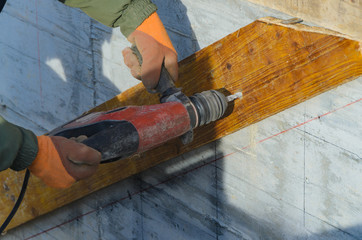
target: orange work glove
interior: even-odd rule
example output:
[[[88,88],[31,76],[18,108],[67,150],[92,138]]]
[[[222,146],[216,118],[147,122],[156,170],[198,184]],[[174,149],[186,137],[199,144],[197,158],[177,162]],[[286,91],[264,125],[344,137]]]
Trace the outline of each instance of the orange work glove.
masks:
[[[178,69],[177,54],[165,29],[157,13],[153,12],[133,33],[129,34],[128,40],[138,48],[143,60],[142,66],[140,66],[137,58],[130,48],[124,49],[122,53],[124,57],[124,62],[130,69],[133,76],[142,81],[145,87],[149,90],[155,89],[159,81],[161,68],[163,61],[167,69],[174,81],[178,81]]]
[[[97,151],[85,145],[63,137],[51,136],[38,136],[38,153],[34,161],[29,167],[30,172],[41,179],[46,184],[51,187],[58,188],[66,188],[71,186],[75,181],[86,178],[95,173],[101,160],[101,154]]]

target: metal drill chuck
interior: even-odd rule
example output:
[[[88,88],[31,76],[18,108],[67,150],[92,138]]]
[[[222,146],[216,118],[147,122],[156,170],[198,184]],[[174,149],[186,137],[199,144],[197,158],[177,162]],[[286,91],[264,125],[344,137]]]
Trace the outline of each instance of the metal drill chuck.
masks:
[[[238,92],[233,95],[230,95],[226,97],[221,92],[214,90],[210,90],[195,94],[189,98],[181,92],[180,89],[174,88],[170,88],[166,91],[165,91],[161,97],[161,102],[180,102],[184,105],[188,112],[190,119],[190,125],[191,129],[187,132],[183,134],[180,138],[183,144],[187,144],[193,141],[193,129],[197,127],[202,126],[209,123],[217,120],[221,118],[225,113],[228,106],[228,102],[233,101],[238,98],[242,98],[242,93]]]
[[[224,114],[226,110],[228,105],[228,101],[226,97],[221,93],[215,90],[208,90],[194,95],[189,97],[195,108],[197,115],[197,119],[196,124],[193,128],[204,125],[217,120],[221,118]]]

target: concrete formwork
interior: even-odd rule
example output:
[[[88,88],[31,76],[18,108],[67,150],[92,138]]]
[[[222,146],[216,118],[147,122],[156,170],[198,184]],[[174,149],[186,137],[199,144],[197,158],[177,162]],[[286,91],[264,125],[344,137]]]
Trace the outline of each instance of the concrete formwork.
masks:
[[[87,197],[8,232],[2,239],[277,239],[362,239],[362,77],[217,141],[106,188]],[[132,78],[124,64],[121,54],[122,49],[129,45],[117,29],[110,29],[92,20],[80,11],[66,7],[56,1],[34,0],[27,1],[9,0],[0,18],[0,75],[0,114],[12,122],[33,130],[38,134],[44,133],[139,82]],[[291,16],[241,0],[229,0],[225,1],[157,0],[160,15],[178,52],[181,59],[261,17],[272,16],[286,19]]]

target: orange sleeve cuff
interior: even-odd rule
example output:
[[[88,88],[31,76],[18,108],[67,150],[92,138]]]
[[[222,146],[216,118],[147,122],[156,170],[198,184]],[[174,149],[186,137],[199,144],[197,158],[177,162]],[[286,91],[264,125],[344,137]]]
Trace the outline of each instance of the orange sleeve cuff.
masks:
[[[38,153],[35,159],[29,168],[32,174],[38,177],[47,185],[51,187],[58,188],[67,188],[71,186],[76,180],[68,173],[63,165],[62,161],[50,137],[42,135],[44,136],[38,136]]]
[[[176,52],[169,37],[163,24],[157,13],[158,12],[153,12],[138,28],[137,26],[136,30],[141,31],[147,34],[152,37],[160,43],[165,46]]]

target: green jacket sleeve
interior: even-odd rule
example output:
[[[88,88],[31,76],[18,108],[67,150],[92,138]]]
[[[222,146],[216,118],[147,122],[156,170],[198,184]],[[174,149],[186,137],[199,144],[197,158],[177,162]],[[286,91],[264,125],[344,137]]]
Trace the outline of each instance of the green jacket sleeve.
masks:
[[[100,22],[105,25],[112,27],[120,27],[122,33],[127,37],[147,18],[154,12],[158,9],[150,0],[60,0],[70,7],[75,7],[79,8],[92,18]]]
[[[38,144],[36,135],[32,132],[23,128],[10,123],[0,116],[0,171],[10,168],[16,171],[19,171],[24,169],[31,165],[36,156],[38,152]]]

